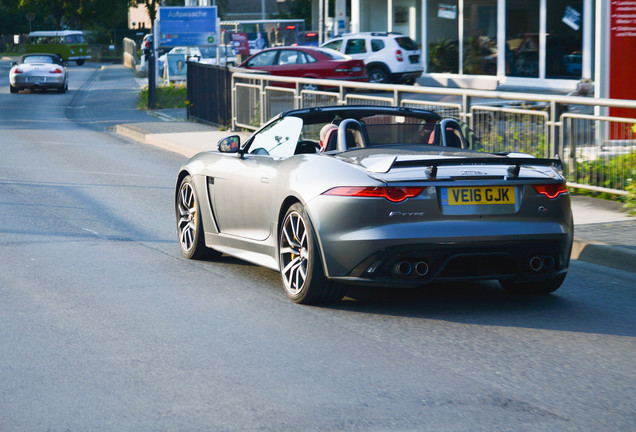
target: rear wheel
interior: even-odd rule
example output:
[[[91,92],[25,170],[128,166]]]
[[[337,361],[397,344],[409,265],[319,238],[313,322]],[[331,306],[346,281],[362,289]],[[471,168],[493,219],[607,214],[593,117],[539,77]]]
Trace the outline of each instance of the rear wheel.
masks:
[[[65,82],[63,86],[58,88],[58,93],[65,93],[68,89],[68,84],[66,83]]]
[[[343,291],[340,286],[326,279],[321,262],[316,240],[303,207],[299,202],[289,208],[283,220],[279,235],[279,251],[281,275],[286,294],[294,302],[304,304],[311,304],[329,302],[340,300],[343,296]]]
[[[389,82],[389,78],[388,74],[384,69],[379,67],[371,68],[368,72],[368,76],[369,82],[374,83],[387,83]]]
[[[567,275],[563,274],[549,279],[529,282],[521,282],[510,280],[501,280],[500,283],[502,286],[508,293],[518,295],[545,295],[556,291],[562,284],[566,276]]]
[[[85,62],[85,60],[83,59],[79,60],[76,60],[76,64],[79,66],[83,65]]]
[[[201,220],[200,209],[192,179],[190,176],[186,176],[181,182],[179,188],[175,206],[178,232],[181,251],[186,258],[193,259],[201,259],[220,256],[220,253],[206,247],[204,237],[204,231]]]
[[[10,93],[18,93],[19,91],[19,89],[18,88],[13,86],[10,83]]]

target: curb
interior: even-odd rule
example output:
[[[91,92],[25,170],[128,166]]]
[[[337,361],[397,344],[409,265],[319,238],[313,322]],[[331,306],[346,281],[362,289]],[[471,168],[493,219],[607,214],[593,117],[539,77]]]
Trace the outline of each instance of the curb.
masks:
[[[598,243],[589,243],[577,238],[574,239],[571,255],[571,259],[588,262],[629,272],[636,273],[636,252],[622,246],[602,244]]]
[[[126,137],[143,143],[147,143],[146,138],[147,133],[145,130],[137,128],[131,125],[117,125],[113,128],[115,133]]]

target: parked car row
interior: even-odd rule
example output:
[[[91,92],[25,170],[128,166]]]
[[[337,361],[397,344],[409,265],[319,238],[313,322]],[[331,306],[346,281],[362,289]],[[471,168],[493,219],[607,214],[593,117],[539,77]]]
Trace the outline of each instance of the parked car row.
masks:
[[[274,75],[327,79],[342,79],[356,81],[368,81],[376,83],[398,83],[413,84],[423,71],[421,60],[421,51],[413,40],[403,34],[370,32],[343,35],[322,44],[320,48],[299,46],[291,47],[278,47],[265,49],[253,55],[239,65],[239,67],[266,71]],[[305,89],[316,89],[315,85],[305,84]]]
[[[409,37],[399,33],[383,32],[365,32],[367,33],[345,34],[329,40],[320,46],[263,47],[242,62],[238,62],[238,57],[233,50],[229,53],[220,52],[218,64],[265,71],[273,75],[325,79],[339,79],[357,81],[367,81],[375,83],[389,83],[412,84],[423,72],[421,57],[421,51],[416,43]],[[163,77],[167,58],[172,54],[184,55],[184,62],[193,61],[210,64],[217,64],[217,49],[212,47],[174,47],[158,58],[158,71]],[[306,85],[306,89],[317,89],[316,85]],[[150,37],[142,43],[149,45]]]

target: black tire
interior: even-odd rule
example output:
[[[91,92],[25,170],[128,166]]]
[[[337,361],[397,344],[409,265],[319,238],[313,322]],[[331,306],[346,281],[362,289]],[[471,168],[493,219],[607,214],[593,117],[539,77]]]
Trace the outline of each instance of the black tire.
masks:
[[[18,88],[13,86],[10,83],[10,93],[18,93],[19,91],[19,89]]]
[[[374,67],[369,69],[367,74],[369,82],[374,83],[389,83],[389,76],[385,69],[378,67]]]
[[[58,88],[58,93],[66,93],[67,89],[68,91],[68,87],[67,83],[64,83],[64,85],[62,87]]]
[[[415,82],[416,81],[415,78],[408,78],[403,81],[403,84],[408,85],[413,85]]]
[[[339,301],[343,297],[344,292],[341,286],[328,280],[325,276],[321,261],[320,254],[314,234],[303,207],[300,203],[296,203],[288,209],[281,225],[279,235],[279,253],[281,277],[286,294],[293,302],[301,304],[314,304]]]
[[[200,209],[193,181],[190,176],[186,176],[180,183],[175,203],[175,207],[177,226],[177,230],[181,252],[187,259],[201,259],[217,257],[222,254],[206,247],[205,242]]]
[[[83,65],[85,62],[85,60],[83,59],[79,60],[76,60],[76,64],[79,66]]]
[[[500,283],[502,286],[508,293],[516,295],[547,295],[559,289],[563,282],[567,274],[562,274],[549,279],[527,282],[522,282],[510,280],[501,280]]]

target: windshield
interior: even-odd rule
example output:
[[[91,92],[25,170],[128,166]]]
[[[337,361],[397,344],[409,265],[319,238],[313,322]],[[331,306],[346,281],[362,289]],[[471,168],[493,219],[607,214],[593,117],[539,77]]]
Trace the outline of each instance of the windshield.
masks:
[[[43,63],[56,63],[55,59],[50,56],[44,55],[39,55],[35,56],[29,56],[24,58],[23,62],[24,64]]]

